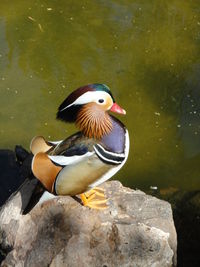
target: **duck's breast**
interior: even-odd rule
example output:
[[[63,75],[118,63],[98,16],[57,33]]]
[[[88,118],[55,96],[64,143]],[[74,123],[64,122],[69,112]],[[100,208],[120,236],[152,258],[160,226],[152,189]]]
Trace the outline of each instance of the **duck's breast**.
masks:
[[[125,134],[126,132],[125,127],[120,121],[113,117],[111,117],[113,127],[111,132],[107,135],[103,136],[102,140],[101,141],[105,148],[115,153],[124,153],[125,145]]]

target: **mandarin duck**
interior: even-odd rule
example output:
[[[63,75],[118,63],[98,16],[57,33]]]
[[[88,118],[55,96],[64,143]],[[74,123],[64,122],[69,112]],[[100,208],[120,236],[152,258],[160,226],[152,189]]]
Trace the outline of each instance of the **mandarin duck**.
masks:
[[[113,176],[123,166],[127,159],[129,151],[129,137],[128,132],[124,125],[117,119],[107,112],[110,111],[122,114],[126,114],[125,110],[116,103],[110,90],[105,84],[91,84],[79,88],[70,94],[59,107],[57,114],[57,119],[67,122],[75,123],[80,131],[61,141],[55,142],[47,141],[41,136],[34,137],[30,146],[31,150],[34,155],[32,162],[32,171],[34,175],[43,185],[49,192],[55,195],[69,195],[71,196],[80,195],[83,205],[91,208],[102,209],[107,207],[106,200],[103,189],[99,188],[98,186]]]

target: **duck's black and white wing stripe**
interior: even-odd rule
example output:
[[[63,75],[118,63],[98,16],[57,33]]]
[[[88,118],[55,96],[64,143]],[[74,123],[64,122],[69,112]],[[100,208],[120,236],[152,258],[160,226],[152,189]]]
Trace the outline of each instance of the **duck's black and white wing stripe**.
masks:
[[[98,157],[104,162],[108,164],[117,165],[121,164],[125,159],[125,154],[123,153],[114,153],[109,151],[104,148],[100,144],[96,144],[95,146],[94,144],[94,149]]]

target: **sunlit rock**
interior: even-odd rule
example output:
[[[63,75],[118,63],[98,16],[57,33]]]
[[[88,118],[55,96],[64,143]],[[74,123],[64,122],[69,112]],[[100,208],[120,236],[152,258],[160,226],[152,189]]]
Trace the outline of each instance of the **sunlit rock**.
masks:
[[[83,206],[75,199],[68,196],[55,198],[36,206],[26,215],[20,214],[22,202],[21,195],[27,195],[29,184],[25,184],[18,193],[13,196],[2,208],[0,214],[0,234],[1,248],[8,253],[1,266],[27,266],[31,267],[46,266],[56,267],[67,266],[85,266],[139,266],[143,267],[148,266],[161,267],[176,266],[176,233],[173,221],[171,207],[169,203],[148,195],[138,190],[132,190],[122,186],[118,181],[112,181],[104,184],[106,194],[109,199],[109,208],[105,210],[92,210]]]

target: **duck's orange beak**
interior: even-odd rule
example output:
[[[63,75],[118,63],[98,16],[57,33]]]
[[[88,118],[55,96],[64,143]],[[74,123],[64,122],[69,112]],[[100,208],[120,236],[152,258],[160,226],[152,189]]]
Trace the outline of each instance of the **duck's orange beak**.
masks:
[[[121,114],[125,115],[126,113],[127,112],[118,105],[119,104],[113,103],[112,107],[111,107],[110,111]]]

